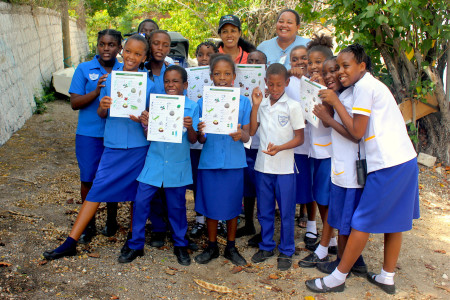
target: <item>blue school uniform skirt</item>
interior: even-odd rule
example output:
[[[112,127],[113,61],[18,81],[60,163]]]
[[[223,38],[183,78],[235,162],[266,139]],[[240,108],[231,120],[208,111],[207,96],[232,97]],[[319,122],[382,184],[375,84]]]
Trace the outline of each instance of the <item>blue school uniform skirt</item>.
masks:
[[[351,223],[353,215],[360,201],[363,190],[362,188],[344,188],[336,185],[332,183],[330,191],[331,195],[330,202],[329,201],[328,219],[327,220],[330,226],[339,230],[339,235],[349,235],[351,231]]]
[[[295,161],[298,171],[295,175],[296,179],[296,204],[305,204],[314,201],[312,195],[312,172],[310,164],[310,160],[307,155],[299,154],[294,154]]]
[[[353,216],[351,226],[355,229],[363,232],[372,233],[391,233],[407,231],[412,228],[412,220],[420,217],[419,208],[418,173],[417,159],[416,158],[399,165],[375,171],[368,174],[365,187],[359,204]]]
[[[114,149],[105,147],[92,187],[87,196],[86,200],[92,202],[113,202],[134,201],[138,185],[138,181],[136,180],[143,168],[146,155],[148,150],[148,146],[125,149]]]
[[[229,220],[238,216],[241,212],[243,192],[243,186],[244,172],[242,168],[237,169],[198,169],[197,193],[197,197],[195,205],[195,210],[208,218],[216,220]]]
[[[244,168],[244,197],[256,197],[256,190],[255,185],[256,181],[255,176],[255,172],[254,168],[258,149],[249,149],[245,148],[246,158],[246,160],[248,167]]]
[[[78,164],[80,171],[80,182],[93,182],[98,168],[103,151],[104,151],[103,138],[86,136],[77,134],[75,142],[76,150],[76,156]]]
[[[321,159],[310,158],[311,169],[312,175],[312,186],[313,198],[319,205],[326,206],[329,204],[330,193],[331,181],[331,158]]]

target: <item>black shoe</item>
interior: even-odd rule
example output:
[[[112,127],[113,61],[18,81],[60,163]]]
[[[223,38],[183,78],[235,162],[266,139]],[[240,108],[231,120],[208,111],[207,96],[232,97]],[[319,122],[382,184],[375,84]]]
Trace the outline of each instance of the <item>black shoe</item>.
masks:
[[[190,265],[191,261],[190,257],[187,251],[187,247],[181,247],[175,246],[174,249],[174,253],[176,256],[179,264],[186,266]]]
[[[115,235],[116,234],[119,227],[117,223],[113,223],[109,224],[107,223],[103,229],[101,230],[101,234],[107,237],[110,237]]]
[[[262,242],[262,237],[260,233],[258,233],[248,240],[248,246],[250,247],[259,248],[259,243]]]
[[[166,234],[165,232],[152,232],[151,235],[149,245],[152,247],[160,248],[160,247],[164,246],[165,242]]]
[[[359,277],[363,277],[367,276],[368,272],[367,266],[365,265],[359,266],[355,266],[355,265],[351,268],[350,272],[354,274],[354,275]]]
[[[196,222],[191,230],[189,234],[191,238],[198,238],[202,236],[206,231],[206,225],[198,222]]]
[[[75,246],[68,249],[62,252],[57,252],[54,250],[48,250],[43,253],[44,258],[47,260],[53,260],[58,259],[64,257],[70,256],[74,256],[77,254],[76,245]]]
[[[197,255],[194,259],[197,263],[202,264],[206,264],[210,262],[211,260],[219,257],[219,248],[217,247],[207,247],[201,254]]]
[[[193,251],[197,251],[199,250],[199,246],[192,240],[186,235],[186,238],[188,242],[188,249]]]
[[[274,251],[273,250],[271,251],[261,250],[261,249],[253,255],[251,259],[253,263],[260,263],[266,260],[274,255]]]
[[[236,238],[239,238],[245,236],[253,235],[257,232],[256,231],[253,225],[251,226],[245,226],[238,229],[237,228],[236,234]]]
[[[123,246],[120,251],[121,254],[123,254],[129,251],[130,250],[131,250],[128,246],[128,242],[132,237],[132,232],[128,232],[126,240]]]
[[[336,268],[339,264],[340,262],[341,261],[336,259],[336,260],[330,262],[326,262],[318,264],[316,264],[316,268],[323,273],[327,274],[331,274]],[[348,278],[350,274],[350,272],[347,277]]]
[[[280,253],[277,259],[277,266],[278,270],[283,271],[285,271],[291,268],[292,264],[292,256],[290,256]]]
[[[142,249],[137,250],[128,248],[130,250],[126,252],[121,254],[118,259],[118,262],[121,263],[129,263],[136,259],[138,257],[140,257],[144,255],[144,250]]]
[[[304,237],[305,247],[306,248],[309,250],[313,251],[316,249],[312,250],[311,250],[317,242],[318,238],[319,235],[316,233],[308,232],[307,231]],[[314,238],[308,237],[306,234],[310,234],[315,236]]]
[[[314,252],[317,248],[320,243],[320,241],[312,245],[306,244],[306,241],[305,244],[305,248],[309,250]],[[328,249],[328,254],[335,255],[337,255],[338,251],[338,247],[336,246],[329,246]]]
[[[238,251],[236,247],[226,247],[224,253],[224,257],[231,261],[234,264],[238,266],[243,266],[247,264],[246,260],[245,259]]]
[[[81,244],[87,244],[91,242],[93,237],[97,234],[95,224],[95,222],[93,222],[93,224],[90,222],[78,240],[78,243]]]
[[[307,268],[312,268],[316,266],[316,264],[321,263],[327,262],[329,259],[329,257],[327,256],[320,260],[316,253],[313,252],[298,262],[298,264],[300,267]]]
[[[323,278],[319,278],[320,281],[322,286],[321,288],[317,287],[315,283],[316,279],[307,280],[305,283],[308,289],[309,289],[314,292],[319,293],[339,292],[343,292],[345,288],[345,282],[342,284],[338,286],[330,288],[325,285]]]
[[[395,284],[391,285],[381,283],[375,280],[375,276],[379,275],[372,272],[368,272],[367,274],[367,278],[369,282],[379,287],[384,291],[389,294],[395,294],[396,291]]]

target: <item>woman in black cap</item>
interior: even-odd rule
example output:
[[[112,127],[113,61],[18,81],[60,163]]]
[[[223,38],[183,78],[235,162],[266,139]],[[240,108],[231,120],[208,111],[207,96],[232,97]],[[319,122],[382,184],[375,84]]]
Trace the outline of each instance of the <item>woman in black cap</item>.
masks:
[[[241,36],[242,35],[241,28],[241,23],[238,17],[233,15],[225,15],[227,16],[222,16],[219,22],[218,34],[222,40],[218,45],[220,53],[228,54],[232,57],[233,61],[237,64],[247,64],[247,59],[248,53],[256,50],[255,46],[248,42],[244,40]]]

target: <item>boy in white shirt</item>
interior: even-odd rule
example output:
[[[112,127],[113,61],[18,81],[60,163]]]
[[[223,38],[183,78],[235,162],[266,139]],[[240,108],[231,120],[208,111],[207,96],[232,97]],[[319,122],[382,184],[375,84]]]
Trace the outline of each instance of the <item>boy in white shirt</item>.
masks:
[[[254,89],[252,96],[253,105],[251,114],[250,129],[250,135],[254,135],[260,125],[260,143],[255,165],[258,219],[261,226],[262,241],[259,245],[259,251],[251,258],[254,263],[262,262],[273,255],[276,244],[274,240],[275,199],[277,200],[280,212],[281,223],[278,265],[278,270],[288,270],[292,264],[292,256],[295,251],[294,233],[295,225],[295,210],[296,202],[295,189],[296,181],[294,171],[294,148],[302,144],[304,140],[304,120],[301,107],[299,103],[289,98],[285,93],[285,89],[289,82],[287,70],[282,64],[274,63],[266,70],[266,83],[269,93],[269,97],[265,98],[259,88]]]

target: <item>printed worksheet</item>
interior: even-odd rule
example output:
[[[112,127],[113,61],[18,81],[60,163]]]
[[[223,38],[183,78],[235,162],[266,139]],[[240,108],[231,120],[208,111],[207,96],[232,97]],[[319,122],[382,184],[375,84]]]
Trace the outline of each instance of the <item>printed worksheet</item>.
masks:
[[[203,98],[202,121],[206,123],[205,133],[228,134],[237,130],[239,112],[240,92],[239,88],[209,86],[205,86],[203,92]]]
[[[236,67],[236,78],[234,84],[235,87],[239,87],[241,90],[241,95],[248,97],[251,101],[251,96],[252,92],[255,87],[259,87],[264,94],[265,86],[265,73],[266,73],[264,64],[237,64]]]
[[[110,117],[120,117],[129,118],[129,115],[133,115],[137,117],[145,110],[146,106],[147,73],[143,72],[113,71],[112,70],[111,79],[111,93],[112,103],[110,109]]]
[[[186,68],[188,76],[188,85],[187,94],[188,98],[196,102],[203,97],[203,86],[210,86],[213,84],[210,78],[210,70],[209,66],[203,66],[201,67]]]
[[[304,116],[307,121],[317,128],[318,128],[320,119],[315,116],[312,111],[315,105],[323,103],[322,102],[318,95],[318,92],[323,89],[327,89],[326,87],[319,84],[311,81],[307,78],[304,75],[301,79],[300,88],[300,103],[303,109]]]
[[[152,141],[157,141],[175,143],[181,143],[182,141],[184,112],[185,104],[185,96],[158,94],[151,94],[150,96],[149,115],[147,140]]]

